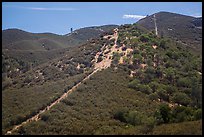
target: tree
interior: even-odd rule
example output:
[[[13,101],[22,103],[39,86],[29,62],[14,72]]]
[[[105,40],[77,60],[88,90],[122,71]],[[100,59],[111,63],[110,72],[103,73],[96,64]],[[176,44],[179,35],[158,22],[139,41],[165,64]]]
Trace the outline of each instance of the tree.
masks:
[[[195,101],[195,105],[198,107],[201,107],[202,105],[202,87],[197,85],[193,84],[192,88],[191,95],[192,96],[194,101]]]
[[[166,104],[162,104],[159,109],[160,113],[161,116],[164,122],[164,123],[168,123],[170,120],[170,110],[171,110],[169,106]]]
[[[165,72],[166,72],[166,78],[171,82],[169,83],[174,84],[174,79],[176,74],[175,73],[175,69],[171,67],[170,67],[168,68],[167,68]]]

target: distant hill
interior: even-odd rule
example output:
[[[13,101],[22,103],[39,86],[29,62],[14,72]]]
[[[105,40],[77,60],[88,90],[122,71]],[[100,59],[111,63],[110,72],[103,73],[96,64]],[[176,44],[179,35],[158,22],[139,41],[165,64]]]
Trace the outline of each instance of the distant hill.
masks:
[[[51,33],[32,33],[17,29],[11,29],[3,30],[2,33],[2,47],[3,49],[7,49],[14,50],[12,49],[19,50],[49,50],[63,48],[80,45],[85,43],[89,39],[98,37],[98,36],[115,28],[118,25],[103,25],[105,26],[89,27],[83,28],[76,30],[72,33],[64,35],[59,35]]]
[[[149,30],[155,30],[154,18],[153,15],[155,15],[156,19],[156,22],[158,30],[158,35],[161,36],[172,38],[178,42],[179,42],[187,46],[188,47],[190,47],[197,51],[201,51],[202,47],[202,16],[201,18],[197,18],[189,16],[174,13],[166,12],[159,12],[146,17],[138,21],[137,24],[138,24],[144,27]]]
[[[192,20],[192,23],[197,27],[201,27],[202,29],[202,17],[198,17],[200,18],[196,18]]]
[[[3,58],[2,61],[4,65],[5,63],[9,66],[10,66],[5,72],[5,67],[2,67],[2,73],[6,72],[9,71],[13,72],[13,70],[17,68],[11,66],[17,66],[20,68],[24,69],[24,71],[28,70],[24,68],[30,67],[30,66],[34,67],[47,61],[55,58],[63,56],[65,53],[73,48],[78,47],[83,44],[87,43],[88,40],[99,37],[101,34],[106,33],[113,30],[118,25],[106,25],[102,26],[96,26],[83,28],[73,31],[74,32],[69,34],[63,35],[59,35],[51,33],[32,33],[17,29],[11,29],[3,30],[2,33],[2,54]]]

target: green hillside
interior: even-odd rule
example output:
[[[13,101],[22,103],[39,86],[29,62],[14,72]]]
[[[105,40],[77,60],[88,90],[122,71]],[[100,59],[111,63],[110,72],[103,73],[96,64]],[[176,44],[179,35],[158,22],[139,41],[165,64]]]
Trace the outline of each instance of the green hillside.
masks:
[[[171,38],[180,43],[181,43],[189,48],[191,48],[197,52],[202,53],[202,18],[197,18],[189,16],[174,13],[166,12],[159,12],[154,14],[156,19],[156,22],[158,30],[158,35]],[[154,18],[153,15],[151,15],[138,21],[137,24],[138,24],[144,27],[150,31],[155,30]]]
[[[55,58],[62,57],[65,55],[66,51],[68,51],[75,47],[85,44],[88,40],[92,40],[90,39],[98,37],[104,33],[106,33],[118,25],[103,25],[105,26],[90,27],[79,29],[75,31],[71,34],[67,35],[60,35],[49,33],[32,33],[17,29],[13,29],[3,30],[2,33],[2,75],[3,80],[5,76],[11,77],[11,78],[16,76],[19,72],[25,72],[32,68],[37,66],[50,60]],[[19,69],[18,73],[15,71]],[[75,32],[77,31],[77,35]]]
[[[3,134],[40,135],[48,135],[52,134],[59,135],[100,135],[117,135],[121,134],[126,135],[166,135],[170,134],[175,135],[202,135],[202,56],[195,53],[195,50],[171,38],[156,36],[154,31],[150,31],[141,25],[135,23],[118,26],[114,29],[109,26],[106,31],[99,27],[92,27],[75,31],[71,34],[62,36],[72,39],[78,38],[84,40],[89,38],[82,33],[92,32],[96,36],[87,40],[77,46],[66,48],[62,46],[58,49],[60,45],[55,39],[57,37],[50,38],[46,37],[36,40],[44,43],[44,46],[51,45],[52,50],[42,50],[30,44],[36,50],[19,50],[15,49],[9,50],[4,49],[2,55],[2,97],[2,130]],[[20,125],[21,127],[14,130],[15,126],[20,124],[29,119],[27,123]],[[33,120],[32,118],[39,114],[39,120]],[[61,100],[59,99],[68,92],[67,96]],[[39,35],[50,35],[49,33]],[[101,32],[96,34],[96,30]]]

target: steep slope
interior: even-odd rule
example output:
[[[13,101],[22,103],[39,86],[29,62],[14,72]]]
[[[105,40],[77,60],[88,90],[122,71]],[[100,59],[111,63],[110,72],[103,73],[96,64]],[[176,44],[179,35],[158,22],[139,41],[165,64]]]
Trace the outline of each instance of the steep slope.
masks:
[[[172,38],[177,41],[188,47],[192,48],[196,51],[201,52],[202,46],[202,18],[197,18],[189,16],[174,13],[166,12],[159,12],[157,13],[156,13],[140,20],[137,23],[149,30],[151,30],[149,31],[155,30],[154,18],[154,14],[155,15],[158,32],[159,36]]]
[[[137,24],[120,26],[111,33],[105,34],[99,38],[89,41],[85,44],[66,52],[64,56],[54,59],[16,77],[15,82],[13,81],[11,85],[2,92],[5,100],[9,94],[16,93],[14,98],[13,96],[9,101],[3,100],[3,133],[10,130],[16,125],[21,123],[47,107],[51,103],[59,98],[70,89],[78,85],[74,92],[65,98],[49,110],[39,116],[38,121],[31,121],[12,133],[13,134],[151,134],[155,132],[153,127],[158,127],[162,124],[177,123],[202,119],[202,56],[196,55],[189,49],[185,49],[178,43],[171,40],[158,37],[150,32],[144,33]],[[87,76],[96,70],[100,70],[85,81],[81,82]],[[185,130],[180,130],[178,134],[185,134],[187,130],[193,130],[185,126]],[[197,123],[196,126],[200,128],[199,122],[191,122],[187,124]],[[22,101],[22,93],[28,94]],[[16,109],[20,106],[25,105],[24,109]],[[16,92],[16,90],[21,90],[21,94]],[[32,90],[32,96],[28,96]],[[44,96],[39,96],[40,92]],[[199,129],[197,134],[201,134]],[[155,128],[157,134],[163,133],[157,133],[157,128]],[[51,90],[54,89],[58,85],[56,90]],[[177,134],[175,131],[171,133]]]

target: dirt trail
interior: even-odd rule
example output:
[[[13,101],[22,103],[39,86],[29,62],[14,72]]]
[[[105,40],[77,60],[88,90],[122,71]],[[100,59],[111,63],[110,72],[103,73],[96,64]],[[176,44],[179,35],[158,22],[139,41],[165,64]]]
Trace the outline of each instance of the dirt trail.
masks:
[[[80,82],[74,86],[69,90],[65,93],[59,98],[48,106],[42,110],[34,116],[28,119],[20,124],[15,126],[12,130],[7,131],[6,135],[7,134],[10,134],[14,131],[18,129],[27,123],[33,121],[38,121],[40,119],[40,115],[46,111],[51,109],[54,105],[58,104],[59,102],[65,98],[75,90],[81,83],[89,78],[91,77],[89,76],[91,76],[99,70],[100,69],[97,69],[95,70],[90,74],[86,77]]]
[[[32,121],[36,121],[40,120],[40,115],[46,111],[51,109],[54,105],[58,104],[59,102],[65,98],[75,90],[81,83],[90,78],[90,76],[91,76],[98,71],[103,70],[101,69],[105,69],[109,67],[110,67],[112,59],[111,61],[110,56],[112,52],[110,52],[106,58],[102,61],[98,63],[97,64],[97,60],[98,58],[100,53],[102,53],[104,48],[105,48],[106,45],[105,44],[102,48],[101,52],[96,54],[94,63],[95,67],[94,66],[94,71],[83,79],[82,81],[78,83],[65,93],[59,98],[55,101],[42,110],[41,110],[35,115],[18,125],[15,126],[10,130],[6,132],[7,135],[10,134],[16,130],[17,130],[24,125]],[[117,42],[118,34],[118,29],[114,29],[115,32],[112,38],[116,39],[115,40],[115,45],[112,47],[115,47]]]

